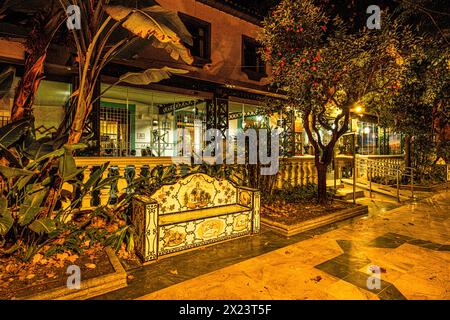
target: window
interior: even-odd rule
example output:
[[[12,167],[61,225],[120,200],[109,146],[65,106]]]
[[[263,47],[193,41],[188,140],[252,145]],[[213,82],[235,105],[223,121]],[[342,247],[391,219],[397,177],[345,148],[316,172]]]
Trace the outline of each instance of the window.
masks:
[[[259,48],[261,47],[257,42],[257,41],[247,36],[243,36],[242,47],[242,71],[246,73],[248,77],[252,80],[259,81],[266,76],[265,62],[263,61],[259,52]]]
[[[181,19],[192,36],[193,40],[193,44],[192,46],[185,44],[187,48],[189,48],[191,53],[195,59],[194,64],[199,65],[203,65],[210,62],[210,40],[211,26],[208,22],[189,16],[185,14],[179,13]]]

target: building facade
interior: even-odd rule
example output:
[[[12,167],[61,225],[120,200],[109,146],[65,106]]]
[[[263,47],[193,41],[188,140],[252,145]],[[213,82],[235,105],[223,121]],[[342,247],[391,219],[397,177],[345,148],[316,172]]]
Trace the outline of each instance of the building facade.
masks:
[[[224,132],[228,128],[232,136],[239,128],[264,122],[272,127],[279,127],[283,130],[282,155],[297,156],[311,152],[299,118],[293,110],[286,109],[267,117],[263,110],[268,100],[282,102],[285,96],[269,91],[271,68],[262,61],[258,53],[258,44],[256,40],[261,29],[262,13],[256,13],[255,8],[237,5],[237,1],[189,0],[158,0],[160,6],[177,12],[193,37],[193,45],[188,47],[195,59],[193,65],[189,66],[179,61],[173,61],[164,50],[149,46],[142,49],[133,59],[112,61],[104,70],[98,92],[102,91],[126,72],[167,66],[189,70],[188,75],[176,75],[159,83],[145,86],[117,85],[108,90],[94,106],[91,118],[93,135],[85,155],[112,157],[162,157],[179,155],[176,147],[181,138],[177,129],[183,129],[193,137],[195,126],[201,126],[201,130],[216,128]],[[61,45],[53,45],[49,51],[46,66],[46,78],[42,81],[37,94],[34,107],[35,125],[38,136],[50,135],[56,131],[65,114],[64,105],[76,87],[76,75],[67,68],[68,50]],[[378,127],[368,116],[364,118],[354,115],[351,126],[358,132],[358,151],[362,154],[378,154],[401,153],[401,137]],[[2,33],[0,44],[0,63],[15,65],[17,69],[15,84],[20,79],[25,53],[22,39]],[[1,102],[0,121],[7,123],[15,89],[13,85],[9,96]]]

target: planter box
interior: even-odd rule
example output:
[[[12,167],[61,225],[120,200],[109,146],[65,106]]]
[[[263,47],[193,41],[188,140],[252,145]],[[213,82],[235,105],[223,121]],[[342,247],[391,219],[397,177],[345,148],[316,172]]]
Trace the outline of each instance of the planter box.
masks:
[[[114,252],[111,248],[106,248],[105,250],[112,265],[115,271],[115,272],[108,274],[85,280],[81,279],[81,287],[79,290],[69,289],[65,286],[58,287],[53,289],[29,296],[21,296],[15,297],[15,300],[82,300],[87,299],[120,289],[127,286],[127,274]]]
[[[263,225],[279,234],[289,237],[300,233],[326,225],[339,221],[351,218],[356,216],[363,215],[368,213],[368,206],[364,205],[358,205],[357,207],[346,209],[324,216],[305,221],[295,224],[289,225],[278,222],[273,221],[263,217],[261,217],[261,222]]]

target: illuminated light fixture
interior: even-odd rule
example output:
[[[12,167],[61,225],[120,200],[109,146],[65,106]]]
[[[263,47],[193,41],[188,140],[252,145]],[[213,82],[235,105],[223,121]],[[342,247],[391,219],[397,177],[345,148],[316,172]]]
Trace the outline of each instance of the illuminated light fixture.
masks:
[[[365,127],[364,129],[364,133],[369,134],[370,132],[370,127]]]
[[[257,121],[260,122],[262,121],[263,117],[260,115],[259,114],[256,118]]]
[[[355,109],[355,112],[360,113],[362,112],[362,107],[358,105]]]
[[[335,129],[336,127],[334,123],[333,123],[331,127],[333,128],[331,129]]]

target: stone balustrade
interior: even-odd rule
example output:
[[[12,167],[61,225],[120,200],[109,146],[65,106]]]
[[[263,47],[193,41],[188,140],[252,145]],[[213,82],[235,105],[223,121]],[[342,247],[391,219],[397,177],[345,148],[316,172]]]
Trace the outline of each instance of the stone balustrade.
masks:
[[[277,181],[276,185],[278,189],[286,189],[290,187],[295,187],[304,186],[313,183],[317,183],[317,171],[315,167],[314,160],[314,156],[297,156],[299,157],[281,158],[280,161],[280,168],[279,172],[277,176]]]
[[[134,192],[129,187],[132,181],[140,176],[146,176],[154,168],[159,165],[166,166],[177,164],[176,170],[181,170],[180,163],[189,164],[190,158],[180,157],[176,158],[168,157],[76,157],[76,163],[78,167],[85,167],[83,182],[86,183],[90,178],[92,173],[104,163],[109,162],[109,168],[103,172],[103,179],[116,175],[120,176],[117,182],[109,184],[96,192],[92,192],[84,198],[81,205],[82,209],[92,208],[101,205],[114,204],[122,194],[129,192]],[[276,178],[276,188],[281,189],[288,189],[291,187],[298,187],[313,183],[317,183],[317,171],[314,164],[314,156],[302,156],[286,158],[280,158],[279,171]],[[367,159],[374,159],[388,163],[394,167],[403,165],[403,156],[363,156],[357,155],[357,175],[367,175]],[[347,168],[352,166],[353,158],[350,156],[338,155],[335,160],[338,178],[342,177],[343,168]],[[213,159],[207,159],[207,163],[213,163]],[[73,191],[70,186],[66,187],[71,191]]]

